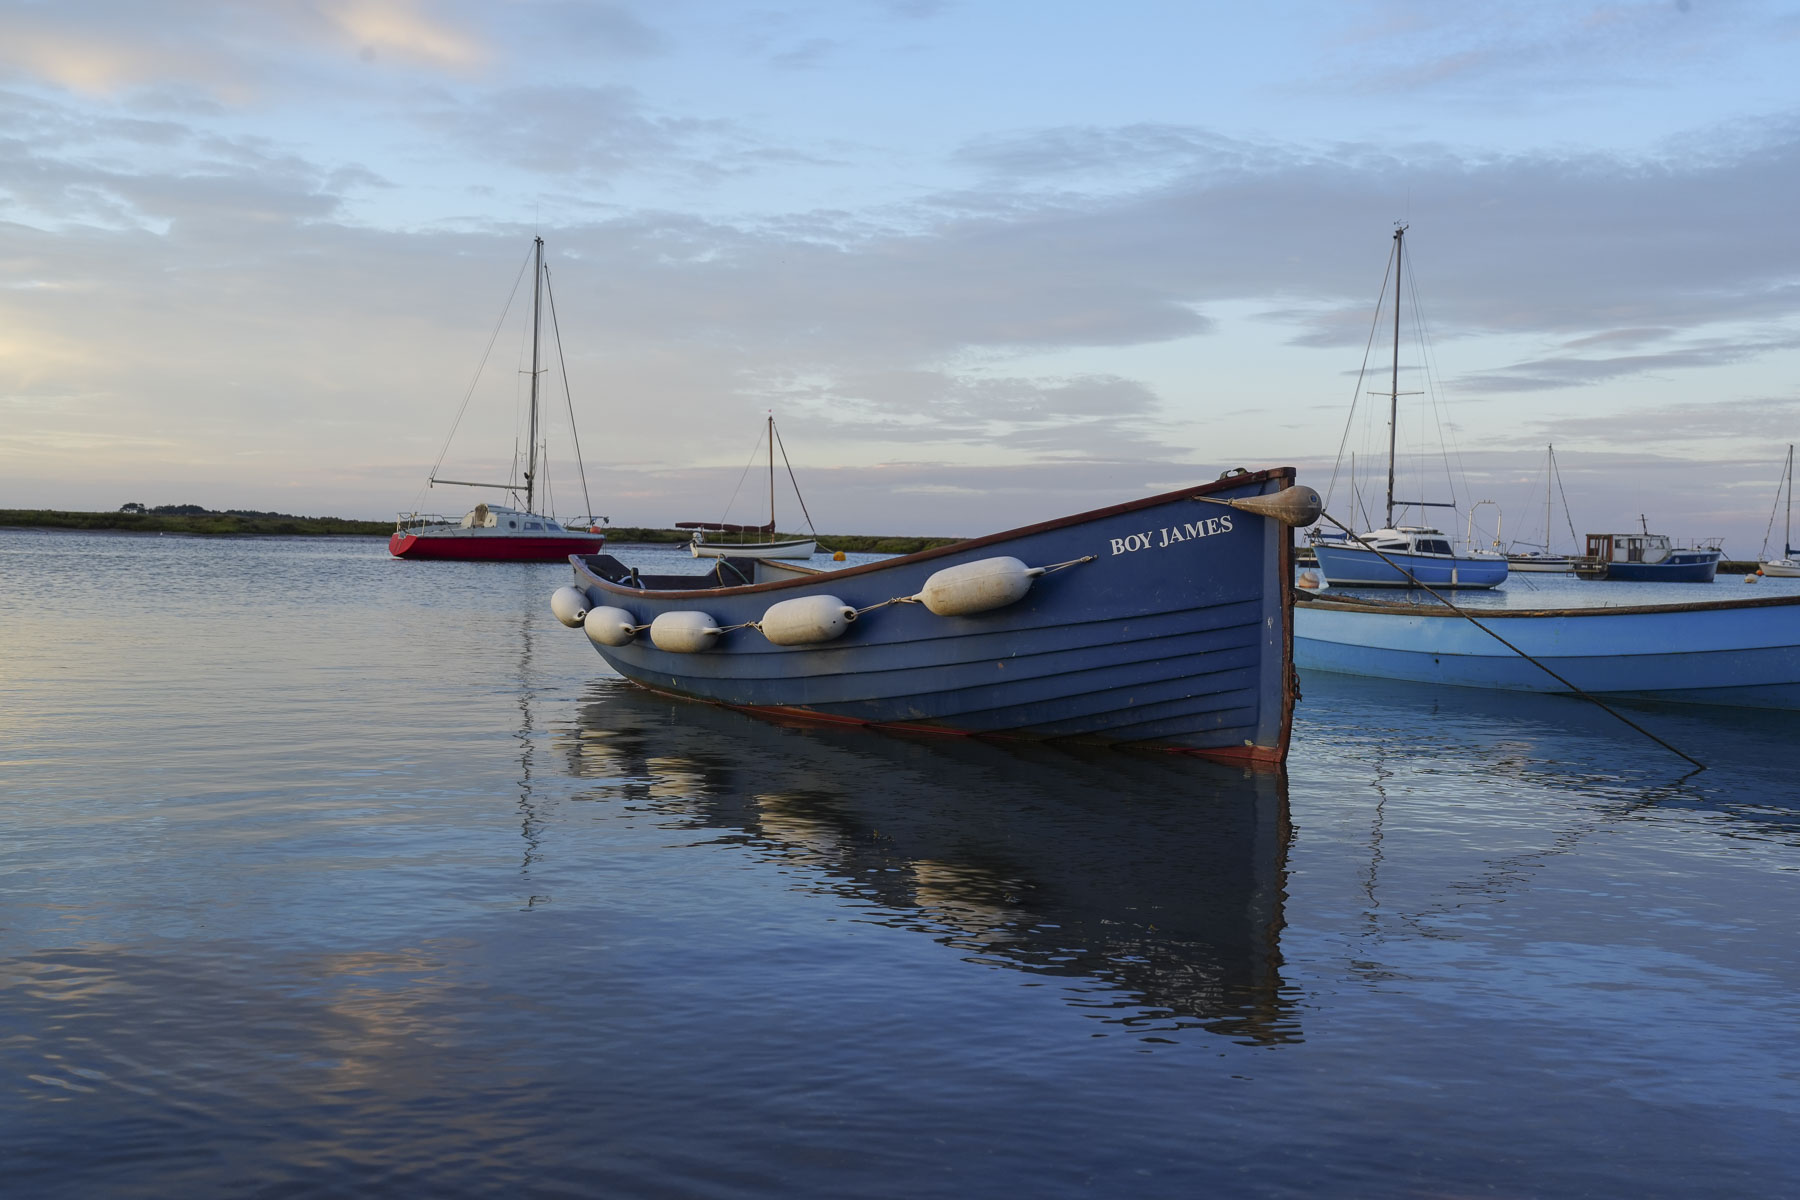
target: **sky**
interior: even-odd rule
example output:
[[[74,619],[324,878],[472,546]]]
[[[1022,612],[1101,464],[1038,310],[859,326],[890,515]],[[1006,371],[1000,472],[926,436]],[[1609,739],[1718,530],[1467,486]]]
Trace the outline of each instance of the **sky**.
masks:
[[[429,472],[482,481],[512,471],[528,355],[516,282],[536,235],[545,239],[558,338],[546,337],[546,436],[557,511],[638,525],[761,519],[767,481],[745,471],[772,410],[816,528],[842,533],[979,534],[1210,479],[1226,468],[1295,465],[1347,523],[1381,514],[1392,329],[1374,338],[1396,221],[1407,224],[1400,391],[1401,498],[1459,501],[1458,532],[1477,500],[1478,540],[1543,537],[1546,445],[1555,444],[1570,515],[1556,502],[1556,532],[1649,528],[1758,552],[1800,411],[1800,3],[1711,0],[1450,4],[1405,0],[1272,4],[935,0],[727,3],[716,0],[0,0],[0,507],[115,508],[128,501],[379,518],[404,510],[462,513],[483,495],[424,483]],[[579,428],[587,501],[567,435],[571,408]]]

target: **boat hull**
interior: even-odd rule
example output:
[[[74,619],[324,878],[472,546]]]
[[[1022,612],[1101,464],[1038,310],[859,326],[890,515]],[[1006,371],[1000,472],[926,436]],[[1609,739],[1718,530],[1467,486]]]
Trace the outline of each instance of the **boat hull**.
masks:
[[[1476,615],[1481,622],[1579,688],[1597,694],[1685,703],[1800,710],[1800,595],[1714,603],[1561,610],[1483,610]],[[1303,669],[1469,687],[1563,693],[1569,689],[1465,619],[1438,607],[1303,598],[1296,611],[1295,661]]]
[[[691,556],[698,558],[771,559],[803,560],[811,558],[815,552],[816,544],[814,540],[803,540],[772,543],[735,545],[729,544],[715,544],[697,541],[688,543]]]
[[[422,560],[495,562],[561,562],[571,555],[597,553],[604,547],[604,534],[582,535],[570,534],[542,537],[496,536],[468,536],[468,530],[436,534],[394,533],[389,542],[390,553],[397,558]]]
[[[1764,576],[1775,577],[1800,577],[1800,562],[1789,559],[1762,562],[1758,568]]]
[[[1504,583],[1509,571],[1505,559],[1430,556],[1403,552],[1384,552],[1387,561],[1373,551],[1358,546],[1320,542],[1314,546],[1320,569],[1327,582],[1336,587],[1393,587],[1406,588],[1415,586],[1400,567],[1422,583],[1434,588],[1457,589],[1489,589]]]
[[[1219,759],[1274,763],[1285,758],[1291,714],[1291,531],[1274,520],[1195,499],[1244,498],[1276,492],[1293,481],[1291,468],[1239,477],[876,563],[746,586],[671,591],[661,579],[635,589],[606,561],[574,558],[575,582],[594,602],[624,609],[643,625],[665,612],[704,612],[720,626],[758,620],[777,601],[826,594],[858,609],[918,594],[935,571],[1008,555],[1034,567],[1091,559],[1035,579],[1024,597],[1005,607],[964,616],[939,616],[917,603],[891,603],[861,614],[838,640],[811,646],[775,646],[754,629],[735,629],[701,654],[661,651],[642,632],[626,646],[595,646],[612,669],[650,689],[738,707],[805,718],[937,732],[1110,743],[1191,751]]]
[[[1575,565],[1572,560],[1565,558],[1519,558],[1509,557],[1507,561],[1509,573],[1552,573],[1567,574],[1573,572]]]

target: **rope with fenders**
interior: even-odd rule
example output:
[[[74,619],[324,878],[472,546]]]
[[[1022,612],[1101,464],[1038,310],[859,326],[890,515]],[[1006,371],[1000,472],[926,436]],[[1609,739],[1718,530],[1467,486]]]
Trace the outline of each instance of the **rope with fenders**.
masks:
[[[1642,727],[1589,693],[1585,692],[1541,661],[1516,646],[1429,586],[1424,584],[1411,572],[1390,558],[1327,512],[1320,512],[1322,517],[1404,576],[1412,586],[1419,588],[1523,659],[1537,667],[1577,696],[1591,703],[1630,728],[1701,770],[1706,769],[1705,764]]]
[[[855,610],[857,617],[896,604],[919,604],[926,603],[925,592],[917,594],[893,597]],[[1027,569],[1025,575],[1036,577],[1057,572],[1071,567],[1096,561],[1097,555],[1087,555],[1080,558],[1036,568]]]

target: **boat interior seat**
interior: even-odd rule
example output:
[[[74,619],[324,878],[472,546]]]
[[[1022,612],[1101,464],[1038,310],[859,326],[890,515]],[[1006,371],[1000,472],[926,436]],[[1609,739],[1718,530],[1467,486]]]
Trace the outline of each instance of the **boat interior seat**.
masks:
[[[719,559],[712,570],[699,575],[642,575],[637,568],[627,566],[609,554],[580,555],[585,567],[596,576],[617,585],[651,591],[702,590],[741,586],[755,582],[753,560],[737,562],[727,559]]]

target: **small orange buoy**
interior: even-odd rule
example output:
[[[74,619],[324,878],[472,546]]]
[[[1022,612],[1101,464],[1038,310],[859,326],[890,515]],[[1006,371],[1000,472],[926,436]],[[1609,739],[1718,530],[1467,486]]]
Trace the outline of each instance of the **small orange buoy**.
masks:
[[[840,550],[833,553],[833,561],[842,562],[846,560],[846,556],[844,551]]]

